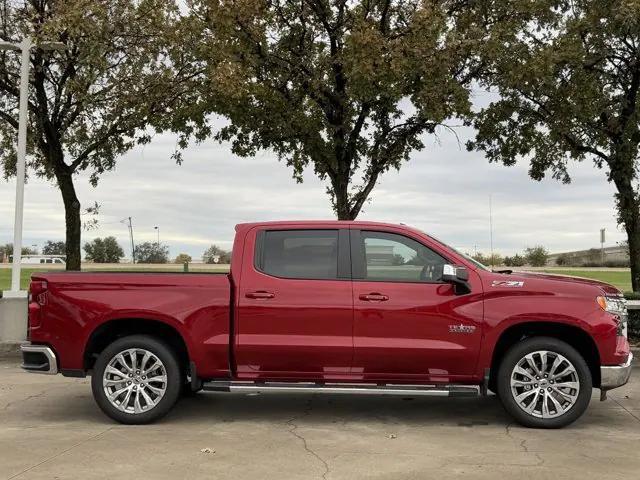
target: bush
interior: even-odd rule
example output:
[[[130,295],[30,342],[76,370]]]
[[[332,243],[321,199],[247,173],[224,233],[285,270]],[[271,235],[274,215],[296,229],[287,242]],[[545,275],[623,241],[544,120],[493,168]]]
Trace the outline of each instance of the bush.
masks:
[[[532,266],[537,267],[541,267],[546,265],[548,258],[549,254],[545,247],[538,245],[533,247],[529,247],[525,249],[525,254],[527,262]]]
[[[511,259],[511,266],[518,267],[524,266],[526,263],[526,259],[522,256],[518,254],[515,254]]]
[[[627,268],[630,266],[629,261],[630,260],[607,260],[604,266],[610,268]]]
[[[569,259],[568,255],[564,254],[560,254],[556,259],[556,265],[561,266],[567,266],[569,263]]]
[[[629,310],[628,333],[629,339],[631,343],[636,343],[640,342],[640,310],[635,309]]]

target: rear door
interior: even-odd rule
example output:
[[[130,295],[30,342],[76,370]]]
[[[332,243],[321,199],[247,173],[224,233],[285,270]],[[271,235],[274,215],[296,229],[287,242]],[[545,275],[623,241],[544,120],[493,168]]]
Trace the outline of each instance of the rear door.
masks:
[[[456,295],[453,286],[442,281],[443,265],[452,261],[419,239],[410,237],[400,231],[368,230],[352,229],[351,238],[353,265],[354,329],[354,356],[353,373],[370,380],[425,380],[455,382],[473,374],[480,344],[483,311],[481,289],[476,272],[470,271],[473,293],[466,295]]]
[[[235,358],[238,378],[307,378],[311,380],[342,379],[349,374],[353,352],[353,305],[350,275],[349,229],[323,228],[256,228],[249,233],[245,244],[241,278],[239,284]]]

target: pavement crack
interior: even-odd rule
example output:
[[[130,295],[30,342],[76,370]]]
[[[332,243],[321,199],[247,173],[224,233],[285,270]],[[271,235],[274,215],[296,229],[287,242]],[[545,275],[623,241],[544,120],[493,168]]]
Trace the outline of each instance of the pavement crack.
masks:
[[[9,407],[18,402],[23,403],[27,401],[32,399],[37,398],[44,396],[47,392],[46,390],[37,394],[31,395],[23,399],[15,400],[6,404],[3,408],[3,410],[7,410]]]
[[[297,417],[293,417],[285,423],[289,426],[288,432],[297,438],[301,441],[304,449],[308,454],[314,457],[323,465],[324,471],[322,475],[323,480],[326,480],[327,476],[330,472],[330,468],[328,462],[324,459],[316,452],[310,447],[305,437],[298,430],[298,426],[296,422]],[[312,409],[312,398],[310,398],[307,404],[307,406],[302,416],[307,416]]]
[[[540,466],[544,464],[545,460],[536,452],[530,452],[527,443],[527,439],[522,439],[519,445],[522,450],[525,454],[533,454],[538,462],[537,464],[531,466]],[[510,430],[514,423],[508,423],[505,428],[505,435],[515,441],[517,439],[513,437]]]
[[[112,430],[115,427],[111,427],[77,443],[49,457],[44,460],[25,469],[7,478],[7,480],[12,480],[60,456],[83,444],[93,440]]]
[[[617,400],[615,398],[611,397],[613,401],[629,414],[636,420],[640,422],[640,417],[639,417],[629,410]]]

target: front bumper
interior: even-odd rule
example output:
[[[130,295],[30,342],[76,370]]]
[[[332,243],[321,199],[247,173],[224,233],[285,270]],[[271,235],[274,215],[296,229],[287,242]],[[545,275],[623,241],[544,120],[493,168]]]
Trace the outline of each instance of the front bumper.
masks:
[[[27,371],[33,373],[48,374],[52,375],[58,373],[58,364],[56,356],[52,349],[50,347],[43,345],[35,345],[27,343],[20,346],[23,359],[22,368]]]
[[[600,366],[601,376],[601,384],[600,386],[601,390],[610,390],[624,385],[628,382],[632,368],[633,353],[629,353],[628,361],[625,364],[616,366]]]

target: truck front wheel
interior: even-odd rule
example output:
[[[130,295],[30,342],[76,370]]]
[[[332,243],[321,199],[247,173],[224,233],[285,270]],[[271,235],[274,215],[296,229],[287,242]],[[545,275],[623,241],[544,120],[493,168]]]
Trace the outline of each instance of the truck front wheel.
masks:
[[[179,397],[184,379],[177,358],[173,350],[162,341],[148,335],[132,335],[117,340],[103,350],[96,361],[91,382],[94,398],[103,412],[118,422],[128,424],[141,424],[153,422],[168,413]]]
[[[573,347],[555,338],[547,337],[532,337],[516,344],[506,353],[500,364],[497,376],[497,393],[506,410],[521,424],[528,427],[545,428],[560,428],[572,423],[584,413],[590,401],[592,390],[592,380],[590,371],[584,359]]]

